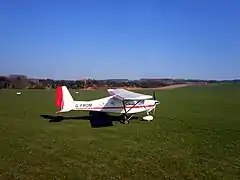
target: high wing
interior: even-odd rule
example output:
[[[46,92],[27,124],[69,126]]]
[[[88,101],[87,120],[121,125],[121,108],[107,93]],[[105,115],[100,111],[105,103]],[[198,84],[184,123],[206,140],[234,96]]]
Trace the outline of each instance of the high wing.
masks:
[[[137,93],[123,89],[107,89],[107,90],[109,94],[114,96],[118,99],[123,100],[121,101],[130,100],[144,100],[154,98],[150,95],[148,95]]]

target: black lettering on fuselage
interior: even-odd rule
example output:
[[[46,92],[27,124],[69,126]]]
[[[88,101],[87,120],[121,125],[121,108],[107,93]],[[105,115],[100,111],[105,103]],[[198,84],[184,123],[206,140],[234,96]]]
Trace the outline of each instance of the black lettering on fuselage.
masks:
[[[88,103],[84,104],[78,104],[78,107],[81,108],[88,108],[92,107],[92,104],[91,103]]]

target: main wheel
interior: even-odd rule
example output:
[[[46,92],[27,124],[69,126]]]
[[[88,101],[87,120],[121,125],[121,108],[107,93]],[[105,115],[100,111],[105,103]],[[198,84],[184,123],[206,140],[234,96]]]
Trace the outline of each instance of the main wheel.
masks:
[[[124,124],[129,124],[129,120],[124,120]]]
[[[122,115],[120,121],[121,124],[129,124],[129,120],[127,116],[126,115]]]

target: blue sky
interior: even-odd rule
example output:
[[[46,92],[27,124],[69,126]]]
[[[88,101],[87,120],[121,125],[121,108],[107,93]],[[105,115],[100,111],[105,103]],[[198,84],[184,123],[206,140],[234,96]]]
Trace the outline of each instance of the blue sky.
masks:
[[[98,79],[107,78],[128,78],[128,79],[169,77],[178,78],[217,79],[227,79],[240,78],[240,1],[236,0],[130,0],[87,0],[65,1],[43,0],[39,1],[29,0],[1,0],[0,5],[0,74],[4,75],[13,74],[24,74],[30,77],[35,77],[61,79],[81,79],[85,77]]]

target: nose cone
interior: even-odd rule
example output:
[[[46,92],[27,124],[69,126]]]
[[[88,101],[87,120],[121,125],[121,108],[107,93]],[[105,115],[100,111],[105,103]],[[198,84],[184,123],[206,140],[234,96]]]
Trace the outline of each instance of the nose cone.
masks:
[[[155,99],[155,103],[156,105],[160,104],[160,102],[156,100]]]

